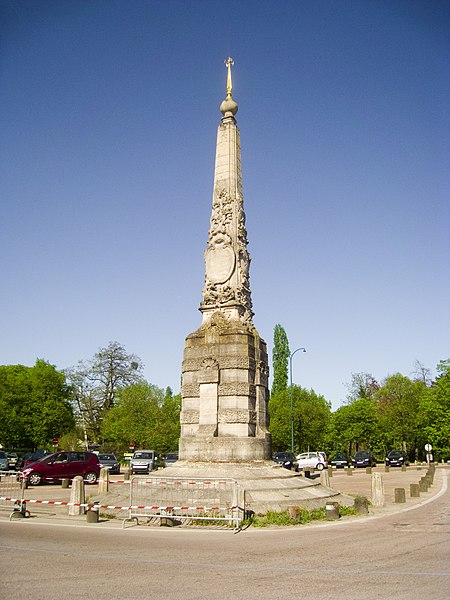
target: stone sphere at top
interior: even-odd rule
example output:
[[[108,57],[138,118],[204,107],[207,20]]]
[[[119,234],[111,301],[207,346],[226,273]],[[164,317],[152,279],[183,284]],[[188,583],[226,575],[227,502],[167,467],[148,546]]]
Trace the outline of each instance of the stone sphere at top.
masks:
[[[220,107],[220,111],[225,117],[229,113],[234,116],[237,113],[238,109],[238,104],[234,101],[232,97],[230,97],[232,96],[228,97],[221,103]]]

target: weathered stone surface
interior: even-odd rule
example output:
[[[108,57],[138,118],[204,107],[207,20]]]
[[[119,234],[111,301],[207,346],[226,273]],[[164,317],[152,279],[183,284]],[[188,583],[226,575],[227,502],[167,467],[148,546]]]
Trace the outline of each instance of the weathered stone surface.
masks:
[[[236,110],[224,110],[223,117],[218,129],[212,207],[205,259],[205,281],[200,309],[203,316],[201,327],[186,337],[182,369],[182,410],[181,415],[180,460],[190,461],[241,462],[268,460],[271,456],[271,438],[268,429],[268,357],[266,345],[254,327],[249,274],[250,256],[247,250],[247,236],[243,201],[239,130],[234,116],[238,108],[231,95],[231,61],[227,61],[229,84],[225,106],[234,106]]]

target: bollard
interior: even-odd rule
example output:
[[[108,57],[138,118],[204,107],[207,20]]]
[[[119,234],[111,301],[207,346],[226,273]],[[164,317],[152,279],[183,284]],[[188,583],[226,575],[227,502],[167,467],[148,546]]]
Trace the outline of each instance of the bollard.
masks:
[[[410,497],[420,497],[420,491],[419,484],[415,483],[411,483],[410,486]]]
[[[401,471],[406,471],[406,466],[407,465],[403,464],[401,466]]]
[[[333,468],[330,466],[328,466],[328,476],[331,478],[333,475]]]
[[[390,469],[390,466],[389,465],[385,465],[385,469],[384,467],[385,472],[386,472],[388,473]]]
[[[405,489],[403,488],[395,488],[394,491],[395,503],[404,503],[406,502],[406,498]]]
[[[99,481],[98,494],[103,494],[108,492],[109,490],[109,469],[106,467],[104,467],[100,469]]]
[[[64,489],[68,489],[69,487],[70,480],[66,478],[62,479],[62,488]]]
[[[339,503],[337,502],[327,502],[325,507],[326,511],[326,519],[329,520],[336,520],[340,518],[339,507]]]
[[[352,476],[353,475],[353,471],[351,467],[348,467],[345,469],[348,476]]]
[[[360,514],[368,514],[369,501],[367,497],[363,496],[357,496],[354,500],[354,507],[357,513]]]
[[[70,503],[68,514],[71,516],[76,516],[84,514],[85,510],[84,506],[79,506],[85,503],[85,494],[83,476],[77,476],[73,479],[72,483]],[[76,504],[76,506],[73,505]]]
[[[325,470],[325,469],[320,472],[320,483],[321,485],[326,487],[330,487],[329,475],[328,470]]]
[[[423,478],[421,478],[419,482],[419,488],[420,492],[427,492],[428,490],[428,486],[426,480]]]
[[[87,508],[86,517],[87,522],[90,523],[98,523],[99,521],[99,509],[98,502],[93,503],[95,504],[89,504]]]
[[[372,474],[372,467],[368,466],[370,467],[366,467],[366,474]]]
[[[295,521],[300,522],[301,518],[301,507],[299,506],[291,505],[287,507],[287,511],[290,518],[291,519]]]
[[[124,470],[124,480],[127,481],[130,479],[130,469],[129,467]]]
[[[373,507],[383,507],[385,503],[384,489],[384,485],[382,475],[379,473],[372,473],[371,490],[371,502]]]

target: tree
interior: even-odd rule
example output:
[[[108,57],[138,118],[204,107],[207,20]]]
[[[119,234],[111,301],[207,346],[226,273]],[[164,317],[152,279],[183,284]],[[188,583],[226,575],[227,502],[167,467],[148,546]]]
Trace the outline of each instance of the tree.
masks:
[[[80,361],[77,367],[66,370],[67,376],[73,387],[75,400],[75,411],[80,423],[85,429],[92,440],[96,441],[99,435],[101,423],[108,411],[114,406],[118,392],[125,387],[143,380],[142,373],[143,364],[140,358],[133,354],[128,354],[123,346],[117,342],[110,342],[106,348],[100,348],[91,361]]]
[[[371,449],[375,451],[380,449],[382,438],[380,428],[380,424],[375,401],[365,398],[361,398],[355,400],[349,404],[340,407],[333,413],[329,423],[327,434],[327,450],[335,452],[344,452],[350,455],[359,449]]]
[[[120,390],[116,404],[106,415],[101,427],[101,433],[104,439],[117,448],[123,450],[127,448],[130,442],[134,442],[137,447],[153,449],[158,453],[165,453],[178,447],[178,441],[180,433],[180,419],[181,401],[180,396],[164,395],[163,390],[145,382],[141,382]]]
[[[359,372],[361,373],[352,373],[351,377],[351,381],[347,386],[349,392],[347,396],[347,401],[350,403],[363,398],[368,399],[373,399],[380,386],[373,376],[369,373]]]
[[[439,363],[437,367],[438,376],[432,386],[425,391],[421,396],[419,400],[419,427],[420,451],[422,454],[425,443],[431,443],[433,447],[433,452],[435,456],[446,460],[450,460],[450,358]]]
[[[328,420],[331,414],[330,405],[323,396],[317,394],[312,390],[307,390],[298,386],[293,386],[292,393],[294,429],[294,446],[296,450],[303,451],[309,448],[320,450],[324,444]],[[291,416],[290,405],[291,399],[290,390],[284,390],[272,395],[269,401],[270,427],[269,427],[272,437],[272,444],[274,451],[283,451],[290,447],[291,437]]]
[[[418,412],[419,408],[419,400],[426,387],[423,381],[413,381],[398,373],[387,378],[376,394],[377,409],[383,429],[386,433],[388,442],[393,448],[400,447],[405,451],[413,454],[417,447],[417,440],[419,432]]]
[[[5,446],[14,447],[49,447],[53,438],[58,437],[73,429],[75,423],[71,403],[71,391],[67,385],[64,373],[57,371],[55,367],[43,360],[37,360],[33,368],[20,365],[0,366],[0,443]]]
[[[274,329],[273,365],[273,381],[271,393],[274,394],[286,390],[288,386],[288,362],[290,355],[289,342],[284,328],[279,324],[277,324]]]

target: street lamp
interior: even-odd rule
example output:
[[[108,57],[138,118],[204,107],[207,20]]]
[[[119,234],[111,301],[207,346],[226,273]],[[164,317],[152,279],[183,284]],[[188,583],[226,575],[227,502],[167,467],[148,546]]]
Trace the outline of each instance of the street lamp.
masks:
[[[291,452],[294,453],[294,425],[293,404],[293,393],[292,370],[292,360],[294,355],[299,351],[307,352],[305,351],[307,350],[303,347],[298,348],[291,353],[289,358],[290,376],[290,399],[291,421]]]

